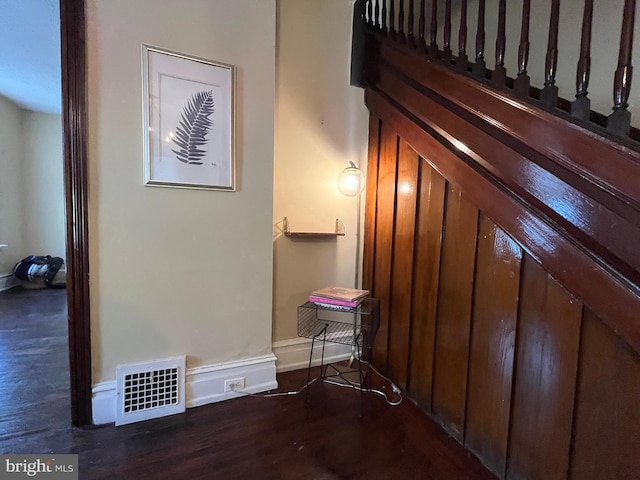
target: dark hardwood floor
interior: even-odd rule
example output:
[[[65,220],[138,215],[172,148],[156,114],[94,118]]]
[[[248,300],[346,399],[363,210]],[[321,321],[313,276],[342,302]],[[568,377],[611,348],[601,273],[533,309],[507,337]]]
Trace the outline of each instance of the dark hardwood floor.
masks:
[[[380,396],[365,395],[363,399],[353,390],[316,382],[310,387],[308,405],[304,395],[272,398],[248,397],[187,410],[185,414],[115,428],[111,425],[87,429],[70,428],[65,292],[53,290],[14,290],[0,294],[0,453],[78,453],[80,479],[386,479],[495,479],[480,463],[407,400],[397,407],[389,407]],[[306,382],[306,370],[278,375],[281,391],[296,390]]]

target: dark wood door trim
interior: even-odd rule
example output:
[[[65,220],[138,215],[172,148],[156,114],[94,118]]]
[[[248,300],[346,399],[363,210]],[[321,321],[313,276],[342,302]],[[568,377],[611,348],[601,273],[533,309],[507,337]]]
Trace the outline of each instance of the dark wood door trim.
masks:
[[[88,239],[88,200],[87,163],[86,49],[85,0],[60,0],[62,95],[62,110],[66,215],[66,239],[69,346],[72,424],[76,426],[92,424],[91,391],[92,380],[91,371],[91,354]]]

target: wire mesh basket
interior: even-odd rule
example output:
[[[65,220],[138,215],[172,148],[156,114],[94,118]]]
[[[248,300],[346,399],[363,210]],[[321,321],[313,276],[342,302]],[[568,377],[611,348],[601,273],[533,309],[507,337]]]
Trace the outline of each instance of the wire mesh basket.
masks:
[[[371,348],[378,325],[378,305],[377,300],[368,297],[358,307],[349,309],[324,307],[308,301],[298,307],[297,317],[298,327],[298,336],[342,344],[356,346],[367,349]]]

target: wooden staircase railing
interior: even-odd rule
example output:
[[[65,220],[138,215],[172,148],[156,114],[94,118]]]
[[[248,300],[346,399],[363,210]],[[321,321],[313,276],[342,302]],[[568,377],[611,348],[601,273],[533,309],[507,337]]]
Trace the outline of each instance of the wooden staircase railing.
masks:
[[[461,0],[456,6],[461,10],[458,25],[458,51],[454,56],[451,41],[453,28],[451,0],[444,0],[444,8],[435,0],[428,2],[424,0],[408,2],[408,13],[404,0],[358,0],[365,5],[361,19],[370,31],[422,52],[429,58],[466,73],[481,81],[489,81],[498,88],[507,88],[517,97],[562,114],[566,113],[600,131],[604,129],[618,139],[640,141],[640,131],[632,127],[632,117],[628,107],[632,84],[632,52],[634,33],[635,0],[625,0],[621,20],[621,29],[617,68],[612,74],[613,112],[608,116],[590,110],[589,84],[592,61],[591,52],[593,13],[593,0],[584,0],[579,59],[577,58],[575,99],[571,101],[559,97],[556,82],[558,67],[558,37],[563,28],[560,22],[561,0],[550,0],[550,11],[543,86],[530,86],[529,65],[529,54],[532,43],[544,41],[539,38],[530,38],[531,5],[529,0],[523,0],[519,44],[513,49],[517,51],[517,69],[513,78],[509,77],[505,63],[509,39],[506,34],[507,10],[507,0],[499,0],[497,12],[487,12],[485,0],[477,0],[477,11],[474,61],[470,64],[467,54],[467,0]],[[495,40],[495,66],[488,72],[485,56],[487,15],[497,15],[497,34]],[[438,33],[442,31],[442,49],[438,43]],[[425,16],[430,11],[429,23]]]
[[[543,12],[533,12],[528,0],[514,18],[511,2],[493,0],[496,10],[487,12],[485,0],[449,2],[362,0],[356,2],[351,82],[365,87],[365,101],[370,113],[362,282],[380,302],[380,327],[373,347],[373,361],[417,404],[490,469],[505,480],[589,480],[636,478],[640,466],[640,271],[640,137],[633,127],[631,90],[634,0],[616,0],[623,9],[617,68],[612,68],[613,112],[609,117],[593,112],[591,102],[602,109],[601,72],[591,68],[598,22],[593,0],[587,0],[574,12],[576,49],[574,102],[561,98],[574,89],[573,74],[566,76],[567,59],[558,54],[567,43],[562,20],[568,1],[550,0]],[[515,24],[520,27],[517,45],[511,45]],[[458,26],[458,46],[450,43]],[[466,51],[475,38],[475,52]]]

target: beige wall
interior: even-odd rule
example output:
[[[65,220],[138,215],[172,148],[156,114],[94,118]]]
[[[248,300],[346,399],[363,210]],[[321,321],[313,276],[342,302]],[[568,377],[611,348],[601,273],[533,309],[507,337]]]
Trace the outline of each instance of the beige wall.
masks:
[[[65,258],[65,239],[64,196],[61,116],[24,110],[5,98],[0,96],[0,143],[3,147],[0,157],[0,243],[10,246],[0,250],[0,273],[10,273],[16,262],[28,255],[51,255]]]
[[[0,244],[9,244],[8,248],[0,250],[0,274],[11,271],[16,261],[20,259],[25,238],[23,225],[24,211],[24,205],[22,201],[22,180],[23,174],[22,163],[22,145],[20,124],[22,113],[20,108],[4,97],[0,95],[0,143],[1,147],[0,160]]]
[[[88,24],[88,58],[91,293],[94,383],[114,378],[116,364],[186,354],[188,367],[238,360],[271,353],[272,285],[272,261],[271,226],[273,202],[273,160],[275,65],[275,0],[190,0],[187,8],[180,2],[141,0],[89,0],[87,4]],[[237,165],[238,189],[236,193],[143,186],[141,48],[142,42],[237,66]]]
[[[349,86],[350,55],[353,1],[348,0],[279,0],[278,5],[278,36],[276,105],[274,231],[274,342],[296,338],[296,306],[307,300],[310,290],[332,284],[353,286],[355,277],[356,227],[356,199],[342,196],[336,186],[337,177],[350,160],[366,169],[368,117],[363,98],[363,90]],[[282,219],[286,215],[293,231],[333,231],[336,217],[344,223],[346,236],[335,239],[296,241],[282,235]]]
[[[22,117],[22,129],[24,152],[24,185],[22,198],[26,214],[24,218],[25,238],[25,254],[50,255],[65,258],[65,216],[62,141],[62,127],[60,115],[55,115],[24,110]]]

